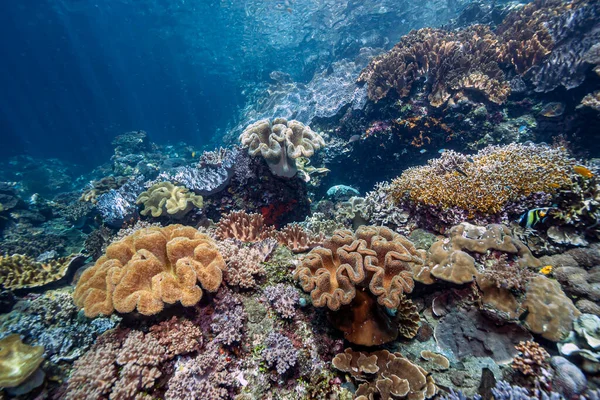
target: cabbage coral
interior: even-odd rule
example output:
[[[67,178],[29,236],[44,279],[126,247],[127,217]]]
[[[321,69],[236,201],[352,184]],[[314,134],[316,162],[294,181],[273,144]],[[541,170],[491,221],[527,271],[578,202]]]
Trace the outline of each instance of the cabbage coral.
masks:
[[[477,214],[494,215],[502,212],[509,203],[523,200],[532,195],[541,193],[552,194],[569,185],[573,162],[564,149],[530,144],[512,144],[505,146],[488,146],[471,158],[452,151],[446,151],[439,159],[431,160],[427,166],[410,168],[393,181],[390,189],[396,204],[407,201],[420,206],[429,206],[439,210],[456,209],[465,210],[467,218],[474,218]]]

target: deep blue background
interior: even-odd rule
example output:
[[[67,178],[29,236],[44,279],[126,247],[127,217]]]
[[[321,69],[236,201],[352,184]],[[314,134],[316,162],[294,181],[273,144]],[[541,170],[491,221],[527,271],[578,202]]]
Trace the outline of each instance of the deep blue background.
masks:
[[[111,153],[110,142],[114,136],[129,130],[146,130],[153,141],[162,142],[182,140],[195,145],[206,143],[217,127],[225,124],[233,109],[242,101],[240,91],[225,75],[216,75],[204,70],[189,53],[189,45],[184,44],[181,36],[168,34],[170,21],[145,8],[141,1],[136,8],[118,0],[98,1],[97,7],[88,2],[69,0],[68,8],[82,4],[82,9],[65,12],[65,2],[59,7],[49,1],[4,1],[0,6],[0,130],[0,157],[24,153],[39,157],[56,157],[90,167],[107,160]]]

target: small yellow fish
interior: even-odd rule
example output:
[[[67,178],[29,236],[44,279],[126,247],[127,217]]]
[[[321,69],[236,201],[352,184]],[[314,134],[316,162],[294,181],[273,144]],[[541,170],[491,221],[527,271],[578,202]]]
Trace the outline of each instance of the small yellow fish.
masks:
[[[545,275],[549,275],[552,273],[553,267],[551,265],[547,265],[543,267],[538,271],[542,274]]]
[[[192,158],[195,158],[196,154],[196,153],[194,150],[191,154]]]
[[[575,165],[573,168],[575,172],[585,178],[592,178],[594,175],[592,171],[586,167],[581,165]]]

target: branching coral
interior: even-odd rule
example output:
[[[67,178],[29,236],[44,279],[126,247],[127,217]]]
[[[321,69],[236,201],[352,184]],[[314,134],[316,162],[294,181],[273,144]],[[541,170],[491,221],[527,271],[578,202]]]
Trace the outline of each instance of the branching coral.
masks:
[[[84,308],[85,314],[89,317],[112,314],[116,310],[122,313],[129,313],[136,310],[145,315],[152,315],[162,311],[165,303],[172,304],[179,302],[185,306],[192,306],[199,302],[203,294],[202,289],[212,292],[216,292],[221,283],[225,262],[211,239],[192,228],[179,225],[171,225],[164,228],[152,227],[141,229],[108,247],[105,254],[90,268],[83,273],[73,295],[76,306]]]
[[[325,239],[323,235],[316,235],[306,231],[298,224],[288,224],[283,228],[276,232],[275,236],[280,245],[284,245],[295,253],[301,253],[306,252],[322,244],[323,240]]]
[[[356,392],[356,399],[365,400],[377,397],[386,400],[394,398],[405,398],[411,400],[420,400],[432,398],[437,392],[437,388],[431,375],[419,366],[411,362],[399,353],[391,353],[386,350],[377,351],[369,353],[365,352],[356,352],[349,348],[337,355],[332,361],[333,366],[338,370],[349,373],[354,379],[360,383]]]
[[[6,289],[12,290],[17,289],[29,289],[43,286],[59,280],[64,277],[74,262],[78,263],[84,260],[82,256],[74,256],[51,260],[46,263],[38,262],[28,256],[18,255],[8,256],[0,256],[0,286]]]
[[[278,332],[271,332],[265,341],[265,348],[262,353],[265,360],[270,367],[274,367],[280,375],[284,374],[297,363],[298,352],[294,347],[290,339]]]
[[[407,306],[405,294],[413,291],[413,270],[418,265],[424,265],[424,251],[416,249],[408,239],[384,227],[362,226],[354,233],[344,230],[336,231],[332,237],[324,242],[322,247],[314,248],[296,269],[294,275],[306,292],[310,292],[313,304],[318,307],[326,307],[335,312],[331,314],[332,322],[345,333],[345,337],[351,342],[366,345],[382,344],[395,339],[398,334],[398,319],[418,320],[415,309]],[[407,336],[412,337],[417,331],[408,329]],[[389,316],[397,310],[395,317]]]
[[[438,210],[459,209],[467,213],[467,218],[471,219],[481,215],[495,215],[503,212],[510,202],[523,201],[539,192],[554,193],[570,184],[570,174],[573,163],[564,149],[530,144],[526,145],[514,143],[506,146],[488,146],[470,159],[466,156],[450,151],[445,151],[439,159],[430,160],[428,166],[410,168],[392,182],[392,195],[396,203],[408,202],[415,206]]]
[[[244,288],[248,288],[255,287],[258,279],[267,273],[262,263],[268,258],[277,243],[272,239],[266,239],[260,242],[256,242],[251,245],[247,245],[237,240],[231,239],[227,239],[218,242],[217,246],[226,261],[226,267],[224,271],[224,278],[228,285],[233,286],[238,286]]]
[[[251,213],[249,214],[244,211],[235,211],[224,216],[219,220],[215,234],[220,240],[229,239],[236,239],[245,242],[253,242],[263,240],[272,236],[274,228],[266,225],[262,214]]]
[[[283,118],[277,118],[272,121],[268,120],[261,120],[249,125],[239,138],[242,146],[247,147],[250,155],[254,156],[261,155],[267,162],[273,174],[284,177],[292,178],[297,172],[296,158],[301,157],[311,158],[315,151],[326,145],[322,137],[300,122],[293,120],[288,121]]]
[[[146,215],[150,214],[154,217],[165,216],[170,216],[173,218],[180,218],[184,216],[195,207],[200,208],[204,205],[202,196],[196,195],[184,187],[174,185],[170,182],[161,182],[153,185],[146,191],[141,193],[138,197],[136,203],[144,205],[144,210],[140,211],[142,215]]]
[[[388,52],[374,58],[359,76],[359,82],[366,82],[368,86],[368,95],[371,100],[377,101],[387,96],[390,90],[394,90],[400,98],[408,96],[416,82],[425,78],[429,101],[432,106],[438,107],[444,104],[451,96],[451,90],[474,89],[495,103],[503,103],[510,92],[510,88],[496,60],[496,53],[499,39],[485,26],[473,26],[462,31],[452,32],[436,29],[426,28],[414,31],[405,36]]]
[[[519,355],[513,359],[512,368],[520,372],[525,375],[536,376],[541,376],[543,370],[549,370],[550,368],[549,364],[550,354],[542,347],[538,343],[531,341],[522,341],[515,347],[519,354]]]
[[[264,293],[267,298],[277,313],[283,318],[292,318],[295,314],[299,299],[299,295],[296,289],[291,286],[280,283],[273,286],[269,286],[264,289]]]

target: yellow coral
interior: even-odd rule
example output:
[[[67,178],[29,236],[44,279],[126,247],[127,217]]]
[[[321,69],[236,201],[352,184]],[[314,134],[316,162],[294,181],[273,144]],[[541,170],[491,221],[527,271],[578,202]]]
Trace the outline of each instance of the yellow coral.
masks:
[[[30,346],[22,343],[20,336],[17,334],[11,334],[0,341],[0,387],[15,387],[20,385],[28,379],[37,369],[43,360],[44,347],[40,346]]]
[[[490,146],[482,150],[470,160],[465,156],[452,151],[447,151],[438,159],[430,161],[428,166],[410,168],[392,182],[392,195],[396,202],[408,200],[418,204],[435,207],[440,209],[459,208],[468,212],[468,218],[472,218],[478,213],[494,215],[501,212],[508,203],[540,192],[555,193],[558,189],[569,185],[573,162],[564,150],[546,146],[512,144],[505,146]]]
[[[28,256],[15,254],[10,256],[0,256],[0,286],[6,289],[14,290],[15,289],[23,289],[39,287],[58,280],[64,277],[74,257],[69,257],[52,260],[47,263],[41,263],[36,261]]]
[[[225,268],[225,262],[211,239],[193,228],[180,225],[172,225],[162,228],[153,226],[139,230],[108,247],[105,254],[90,268],[83,273],[73,294],[75,305],[83,308],[87,317],[112,314],[116,310],[122,313],[128,313],[136,310],[145,315],[152,315],[162,311],[165,303],[172,304],[179,302],[184,306],[193,306],[199,302],[203,294],[202,289],[212,292],[217,291],[222,281],[222,273]]]
[[[173,185],[171,182],[160,182],[152,186],[146,191],[141,193],[138,197],[136,203],[144,205],[144,209],[140,213],[145,216],[150,213],[153,217],[157,217],[167,214],[174,218],[181,218],[195,207],[201,208],[203,205],[203,200],[202,196],[197,195],[190,191],[185,187]]]

